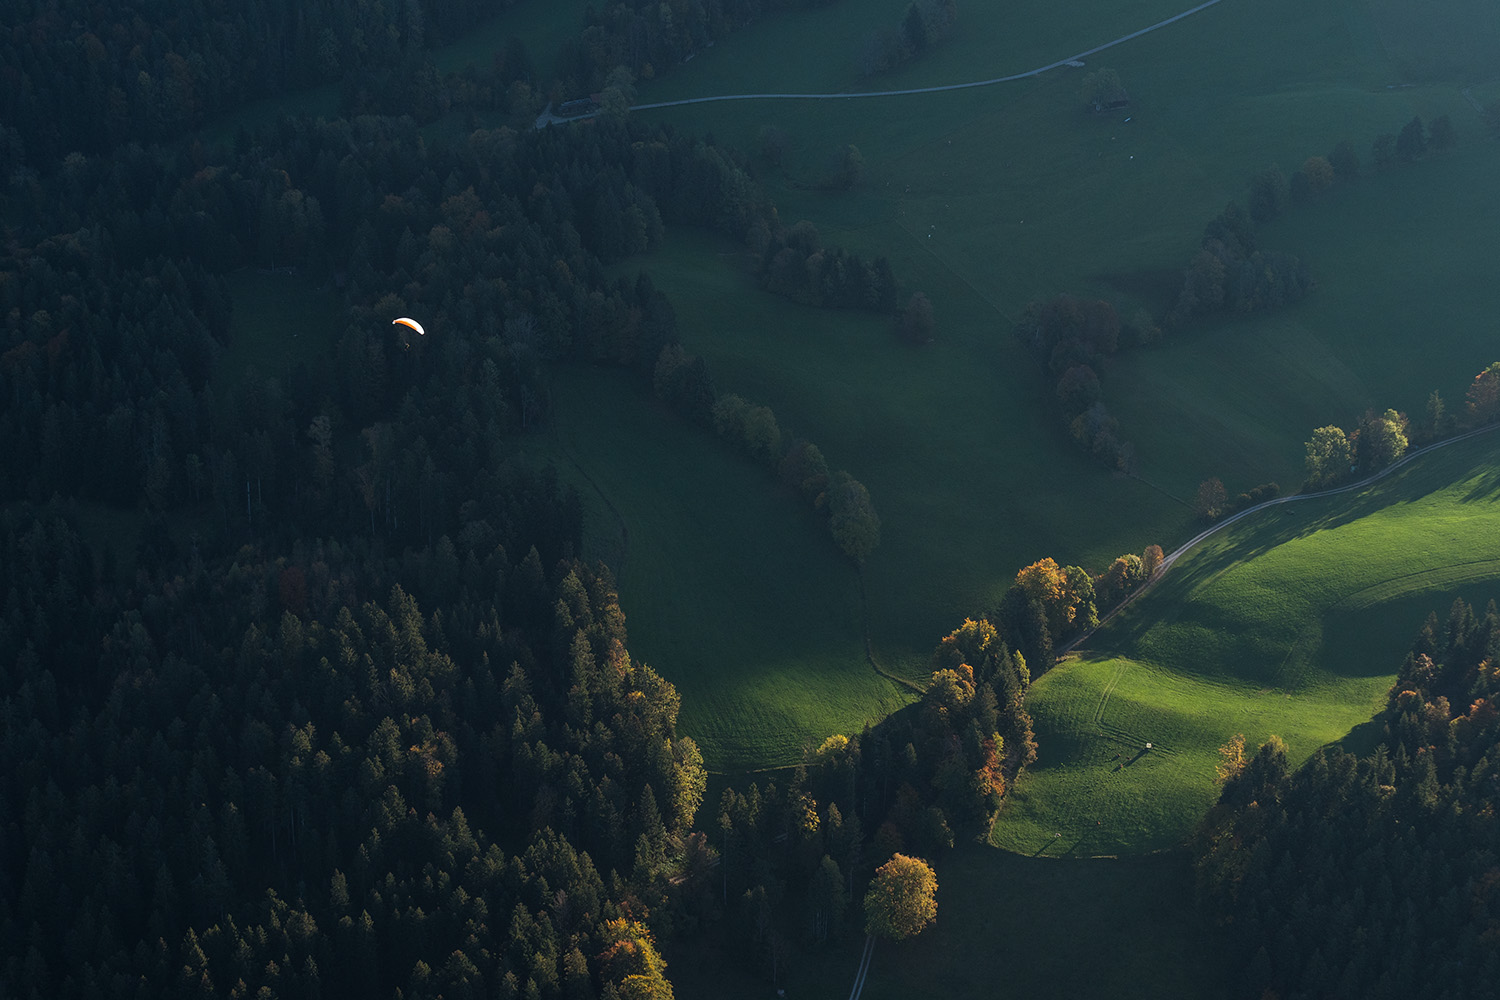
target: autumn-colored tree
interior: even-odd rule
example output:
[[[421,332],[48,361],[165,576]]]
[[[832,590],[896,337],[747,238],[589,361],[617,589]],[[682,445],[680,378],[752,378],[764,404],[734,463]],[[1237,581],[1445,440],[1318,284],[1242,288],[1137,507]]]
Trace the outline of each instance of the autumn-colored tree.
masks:
[[[661,958],[649,929],[638,921],[618,918],[606,922],[600,930],[607,947],[598,957],[602,974],[615,984],[617,995],[624,1000],[673,1000],[672,986],[665,976],[666,962]]]
[[[969,678],[972,682],[976,673],[983,677],[993,672],[993,667],[986,668],[986,662],[999,654],[1003,646],[993,625],[985,620],[976,621],[966,618],[962,625],[940,641],[933,658],[934,668],[961,671],[967,665]]]
[[[1098,598],[1105,606],[1109,606],[1120,600],[1147,578],[1142,559],[1133,553],[1129,553],[1116,558],[1109,567],[1094,583]]]
[[[1062,597],[1064,581],[1061,569],[1053,558],[1046,557],[1017,572],[1016,583],[1024,589],[1029,597],[1040,602],[1045,606],[1055,603]]]
[[[1164,560],[1164,554],[1160,545],[1154,544],[1147,546],[1142,555],[1142,568],[1148,580],[1156,575]]]
[[[1491,364],[1475,376],[1466,393],[1466,413],[1469,423],[1475,426],[1491,422],[1500,414],[1500,361]]]
[[[1236,735],[1227,743],[1219,748],[1220,762],[1216,767],[1216,776],[1218,784],[1223,785],[1235,778],[1242,772],[1247,762],[1245,754],[1245,738],[1242,733]]]
[[[1092,576],[1078,566],[1060,567],[1050,556],[1018,571],[1016,582],[1030,598],[1038,603],[1046,615],[1051,636],[1060,637],[1082,628],[1088,628],[1097,624],[1097,610],[1095,604]]]
[[[897,853],[877,870],[864,899],[867,933],[901,941],[915,935],[937,918],[937,878],[931,866],[921,859]]]

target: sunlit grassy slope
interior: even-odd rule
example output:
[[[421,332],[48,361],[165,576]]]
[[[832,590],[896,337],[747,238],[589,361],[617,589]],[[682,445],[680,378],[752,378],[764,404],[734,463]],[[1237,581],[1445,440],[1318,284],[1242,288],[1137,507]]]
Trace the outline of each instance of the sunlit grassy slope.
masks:
[[[1138,852],[1179,844],[1213,799],[1217,748],[1241,732],[1252,747],[1274,733],[1286,739],[1296,760],[1355,731],[1356,744],[1367,750],[1377,728],[1370,724],[1410,643],[1429,610],[1443,615],[1456,594],[1482,604],[1500,591],[1500,442],[1493,433],[1437,451],[1364,492],[1275,506],[1231,527],[1182,559],[1160,583],[1096,635],[1081,654],[1038,679],[1031,700],[1040,752],[1036,768],[1020,782],[994,830],[994,843],[1027,854],[1051,840],[1076,855]]]

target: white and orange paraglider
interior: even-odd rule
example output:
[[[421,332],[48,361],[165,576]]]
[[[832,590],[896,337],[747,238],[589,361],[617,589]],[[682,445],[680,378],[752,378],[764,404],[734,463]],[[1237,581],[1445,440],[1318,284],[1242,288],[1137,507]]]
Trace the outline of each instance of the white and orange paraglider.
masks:
[[[405,326],[414,331],[420,335],[425,335],[425,331],[421,324],[414,320],[406,317],[402,317],[394,320],[392,325],[400,325]]]

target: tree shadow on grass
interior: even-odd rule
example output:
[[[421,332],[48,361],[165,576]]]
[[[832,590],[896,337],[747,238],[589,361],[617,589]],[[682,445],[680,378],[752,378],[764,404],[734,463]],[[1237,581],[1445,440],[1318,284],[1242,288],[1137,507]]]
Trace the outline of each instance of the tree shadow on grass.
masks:
[[[1476,502],[1493,501],[1500,498],[1500,466],[1486,470],[1469,481],[1470,488],[1463,498],[1465,502]]]
[[[1332,744],[1347,753],[1360,757],[1366,757],[1373,753],[1377,747],[1386,741],[1386,728],[1383,716],[1378,716],[1355,726],[1343,737]]]

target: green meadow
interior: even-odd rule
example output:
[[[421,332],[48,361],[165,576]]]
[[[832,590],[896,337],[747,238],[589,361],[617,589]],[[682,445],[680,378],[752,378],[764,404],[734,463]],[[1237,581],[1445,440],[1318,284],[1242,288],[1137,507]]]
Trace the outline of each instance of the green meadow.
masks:
[[[1433,452],[1363,491],[1273,506],[1231,526],[1182,558],[1159,583],[1098,632],[1078,653],[1037,680],[1030,699],[1040,751],[1036,766],[1019,782],[993,831],[994,844],[1028,854],[1052,841],[1055,851],[1082,856],[1150,851],[1179,845],[1213,800],[1218,748],[1240,732],[1252,748],[1274,733],[1287,741],[1295,761],[1346,737],[1363,753],[1379,741],[1374,717],[1411,642],[1430,610],[1444,617],[1456,594],[1482,606],[1496,594],[1500,569],[1500,442],[1490,433]]]

